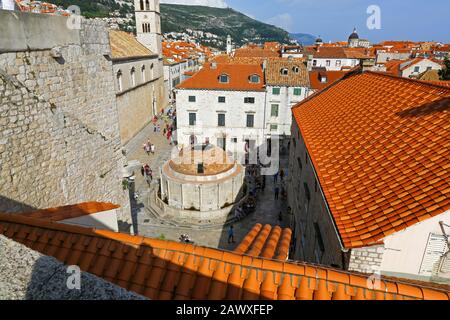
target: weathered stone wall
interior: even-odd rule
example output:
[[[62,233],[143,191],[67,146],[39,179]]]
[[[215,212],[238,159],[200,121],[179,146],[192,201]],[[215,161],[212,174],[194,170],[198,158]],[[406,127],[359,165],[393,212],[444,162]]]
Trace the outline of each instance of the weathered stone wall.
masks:
[[[73,273],[68,273],[68,267],[58,261],[52,257],[45,256],[5,237],[0,235],[0,300],[145,300],[146,298],[126,290],[89,273],[81,272],[80,277],[80,289],[70,289],[67,285],[69,278]]]
[[[122,189],[121,169],[125,161],[121,149],[112,63],[104,57],[110,52],[108,34],[104,23],[83,20],[78,41],[72,31],[68,31],[72,36],[68,41],[61,41],[60,52],[62,57],[54,59],[45,44],[56,42],[47,40],[39,50],[21,50],[5,47],[8,41],[0,43],[0,102],[0,211],[16,212],[34,208],[45,208],[90,201],[101,201],[117,203],[123,207],[118,213],[120,231],[131,230],[131,218],[128,193]],[[62,17],[46,16],[14,12],[18,19],[9,19],[9,25],[0,24],[0,32],[5,38],[4,29],[27,30],[30,24],[39,29],[44,23],[48,32],[39,36],[49,38],[67,31],[60,28]],[[0,21],[8,15],[14,14],[0,11]]]
[[[334,226],[332,218],[328,212],[327,205],[315,175],[313,165],[310,159],[302,137],[294,120],[292,127],[292,138],[290,148],[288,186],[288,201],[293,214],[291,218],[291,227],[294,231],[293,236],[293,250],[292,255],[293,259],[314,263],[318,263],[342,268],[346,268],[346,263],[336,230]],[[310,196],[310,201],[308,202],[306,194],[306,185],[309,190]],[[324,249],[322,252],[318,237],[322,239]]]
[[[384,245],[378,245],[380,246],[375,246],[359,248],[351,250],[351,254],[349,266],[349,271],[356,271],[366,273],[372,273],[380,269],[381,264],[385,250]]]

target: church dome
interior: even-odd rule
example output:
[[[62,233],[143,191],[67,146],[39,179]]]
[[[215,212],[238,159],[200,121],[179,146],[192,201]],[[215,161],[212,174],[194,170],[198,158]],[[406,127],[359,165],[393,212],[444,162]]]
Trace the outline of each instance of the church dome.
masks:
[[[354,28],[353,33],[349,36],[349,40],[359,40],[359,36],[356,31],[356,28]]]
[[[318,44],[323,44],[323,41],[320,36],[316,39],[315,43]]]

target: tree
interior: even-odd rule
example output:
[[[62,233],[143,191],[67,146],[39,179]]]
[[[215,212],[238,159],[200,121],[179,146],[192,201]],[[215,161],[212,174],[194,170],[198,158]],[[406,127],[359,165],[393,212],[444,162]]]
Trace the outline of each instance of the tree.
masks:
[[[439,75],[441,80],[450,80],[450,59],[446,57],[445,56],[444,63],[445,67],[441,70],[439,70]]]

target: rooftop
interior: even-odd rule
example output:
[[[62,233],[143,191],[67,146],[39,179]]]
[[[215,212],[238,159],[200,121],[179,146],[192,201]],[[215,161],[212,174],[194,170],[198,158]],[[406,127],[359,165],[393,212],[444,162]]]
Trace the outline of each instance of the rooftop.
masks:
[[[264,91],[264,74],[261,66],[252,64],[253,65],[237,64],[205,64],[202,69],[190,78],[180,84],[175,88],[180,89],[216,90],[254,91]],[[252,83],[249,78],[254,75],[259,77],[259,83]],[[228,76],[228,82],[220,82],[218,78],[222,75]]]
[[[229,157],[223,149],[210,145],[203,150],[202,146],[197,146],[193,149],[185,148],[180,151],[178,157],[169,161],[170,167],[177,172],[188,175],[214,175],[231,170],[235,164],[233,160]],[[198,165],[202,163],[203,170],[202,174],[198,173]]]
[[[184,244],[74,226],[11,214],[0,214],[0,234],[43,254],[54,257],[65,265],[78,265],[82,271],[88,272],[124,288],[152,299],[166,300],[171,299],[207,299],[211,300],[286,299],[312,300],[331,299],[375,299],[379,300],[392,299],[450,299],[450,287],[413,283],[406,280],[381,278],[379,286],[375,288],[367,275],[356,274],[319,266],[266,259],[254,256]]]
[[[157,55],[148,49],[138,41],[133,34],[122,31],[114,30],[110,30],[109,34],[111,49],[112,58],[115,59],[134,58],[150,56],[154,56]]]
[[[338,71],[314,70],[309,72],[310,87],[315,90],[321,90],[331,85],[335,82],[343,78],[349,71]],[[323,81],[322,80],[323,78],[327,79]]]
[[[294,59],[290,60],[284,59],[285,60],[277,59],[268,59],[265,73],[266,77],[266,85],[278,85],[289,86],[293,87],[296,86],[309,87],[309,81],[308,72],[306,67],[302,60]],[[282,70],[286,70],[286,73],[283,73]]]
[[[22,213],[18,213],[25,217],[44,219],[51,221],[60,221],[68,219],[77,218],[83,216],[90,215],[101,212],[117,209],[119,208],[119,206],[111,203],[87,202],[74,205],[70,205],[61,207],[45,209]]]
[[[293,113],[309,152],[331,212],[345,247],[350,248],[372,245],[380,242],[385,237],[450,209],[450,89],[418,81],[369,72],[359,74],[354,71],[338,82],[294,107]]]

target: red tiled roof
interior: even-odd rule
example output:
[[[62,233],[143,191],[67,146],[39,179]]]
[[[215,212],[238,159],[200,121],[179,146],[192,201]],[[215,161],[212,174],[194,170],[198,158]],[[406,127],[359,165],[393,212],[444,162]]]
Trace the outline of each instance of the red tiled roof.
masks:
[[[318,47],[320,48],[313,47],[307,51],[307,54],[311,54],[316,58],[343,58],[343,59],[347,58],[347,56],[344,48],[340,47]]]
[[[349,71],[310,71],[309,73],[310,85],[312,89],[317,90],[321,90],[331,85],[337,81],[343,78]],[[320,82],[321,76],[326,76],[327,80],[327,82]]]
[[[82,204],[70,205],[61,207],[45,209],[22,213],[18,213],[25,217],[44,219],[51,221],[58,221],[80,217],[106,211],[114,210],[119,208],[119,206],[111,203],[85,202],[87,203],[80,203]]]
[[[291,300],[341,300],[434,299],[450,300],[450,290],[448,286],[440,286],[435,289],[433,285],[410,283],[406,280],[391,280],[381,277],[379,289],[371,287],[368,276],[323,267],[265,259],[240,254],[179,243],[123,234],[68,225],[11,214],[0,214],[0,234],[1,234],[45,255],[52,256],[67,265],[78,265],[82,271],[91,273],[124,288],[152,299],[167,300],[171,299],[248,300],[266,299]]]
[[[235,50],[234,56],[237,57],[260,57],[264,58],[273,57],[278,57],[280,56],[280,52],[275,50],[269,49],[265,49],[257,47],[255,48],[242,48]]]
[[[421,82],[377,73],[368,72],[361,74],[352,74],[316,95],[293,107],[293,113],[310,154],[331,212],[345,247],[352,248],[371,245],[396,232],[450,209],[450,89]]]
[[[265,224],[264,229],[261,224],[256,224],[254,227],[246,236],[234,251],[239,254],[245,254],[251,256],[270,259],[283,260],[288,260],[289,249],[292,235],[292,230],[288,228],[284,229],[284,230],[278,226],[274,227]]]
[[[258,65],[226,64],[216,64],[215,69],[209,64],[205,64],[203,68],[190,78],[180,84],[175,88],[180,89],[219,90],[253,91],[264,91],[264,77],[262,67]],[[219,83],[219,76],[224,74],[229,76],[229,83]],[[259,83],[251,83],[249,79],[251,75],[257,75],[261,78]]]

